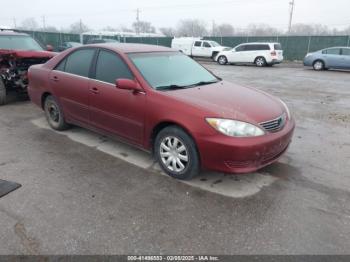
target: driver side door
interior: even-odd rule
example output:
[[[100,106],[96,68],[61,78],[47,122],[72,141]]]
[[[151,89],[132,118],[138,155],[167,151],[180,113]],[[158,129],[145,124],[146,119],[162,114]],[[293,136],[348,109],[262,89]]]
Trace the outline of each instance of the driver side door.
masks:
[[[93,76],[90,83],[89,105],[91,125],[108,133],[116,135],[133,143],[140,145],[143,143],[146,94],[145,92],[136,92],[129,90],[123,90],[116,87],[116,79],[135,79],[133,74],[121,56],[110,50],[100,49],[96,59]]]

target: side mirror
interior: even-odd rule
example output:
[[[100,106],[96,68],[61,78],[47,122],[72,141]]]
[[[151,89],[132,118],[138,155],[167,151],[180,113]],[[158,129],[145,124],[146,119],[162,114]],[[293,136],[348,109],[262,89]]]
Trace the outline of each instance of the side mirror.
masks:
[[[136,80],[124,79],[117,79],[116,82],[116,87],[120,89],[135,91],[143,91],[142,87],[140,86]]]
[[[52,52],[54,49],[52,45],[46,45],[46,50]]]

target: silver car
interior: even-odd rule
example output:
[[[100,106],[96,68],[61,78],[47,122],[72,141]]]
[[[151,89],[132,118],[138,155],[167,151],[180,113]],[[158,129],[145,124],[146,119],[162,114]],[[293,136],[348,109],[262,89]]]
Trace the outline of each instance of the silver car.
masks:
[[[316,71],[331,69],[350,69],[350,47],[333,47],[325,49],[316,52],[307,54],[304,60],[304,66],[312,66]]]

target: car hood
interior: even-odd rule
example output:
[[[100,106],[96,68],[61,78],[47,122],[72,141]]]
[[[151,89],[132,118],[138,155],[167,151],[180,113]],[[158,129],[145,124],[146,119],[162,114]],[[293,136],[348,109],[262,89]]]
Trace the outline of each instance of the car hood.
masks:
[[[0,55],[10,55],[14,56],[18,58],[51,58],[53,57],[58,54],[56,52],[42,51],[30,51],[16,50],[12,50],[0,49]]]
[[[179,101],[198,108],[204,112],[204,117],[214,117],[239,120],[251,123],[259,123],[277,118],[283,114],[284,108],[281,102],[276,98],[261,91],[255,89],[234,84],[222,80],[221,82],[200,87],[171,91],[167,91],[166,95],[171,97]]]

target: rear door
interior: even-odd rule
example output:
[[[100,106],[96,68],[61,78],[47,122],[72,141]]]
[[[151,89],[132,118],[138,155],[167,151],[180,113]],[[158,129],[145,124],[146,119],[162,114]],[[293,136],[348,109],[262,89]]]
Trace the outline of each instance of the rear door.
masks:
[[[274,45],[274,49],[276,53],[276,55],[278,60],[283,60],[283,50],[281,44],[274,44],[273,47]]]
[[[196,41],[193,43],[192,50],[192,55],[195,56],[201,56],[202,52],[202,47],[203,41]]]
[[[92,61],[96,51],[94,48],[86,48],[84,49],[79,49],[68,55],[50,74],[50,82],[54,95],[59,101],[63,109],[63,112],[66,118],[86,124],[89,124],[89,110],[88,106],[89,92],[89,77]]]
[[[141,145],[143,141],[144,121],[144,117],[146,98],[146,94],[141,92],[135,92],[128,90],[123,90],[116,87],[116,79],[134,79],[132,72],[122,58],[116,53],[105,49],[101,49],[98,54],[93,75],[93,79],[91,79],[89,97],[91,124],[97,128],[119,136],[132,142]]]

